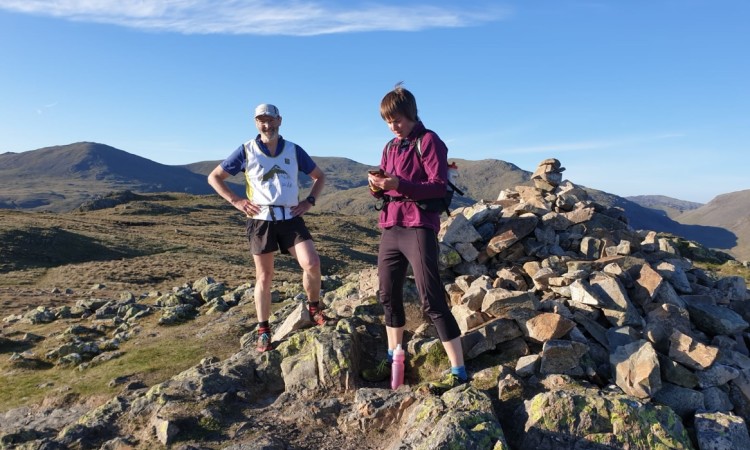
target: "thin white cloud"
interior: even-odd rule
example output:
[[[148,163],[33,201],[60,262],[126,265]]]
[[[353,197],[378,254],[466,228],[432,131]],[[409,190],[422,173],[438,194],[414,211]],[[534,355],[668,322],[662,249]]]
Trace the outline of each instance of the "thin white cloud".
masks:
[[[675,133],[665,133],[665,134],[649,136],[624,138],[620,138],[608,140],[597,140],[552,144],[524,147],[513,147],[502,149],[503,154],[526,154],[556,152],[586,151],[627,146],[660,140],[684,137],[686,135]]]
[[[139,29],[190,34],[236,34],[309,36],[314,35],[374,31],[416,31],[434,28],[468,27],[508,18],[509,10],[486,2],[486,7],[457,5],[451,8],[427,5],[387,5],[370,2],[360,5],[354,2],[341,2],[337,4],[320,0],[283,0],[277,1],[257,0],[6,0],[0,0],[0,9],[21,13],[62,18],[75,21],[103,23]]]
[[[45,111],[45,110],[53,108],[57,105],[57,102],[53,102],[55,103],[52,103],[44,105],[36,110],[36,111],[38,115],[42,115]]]

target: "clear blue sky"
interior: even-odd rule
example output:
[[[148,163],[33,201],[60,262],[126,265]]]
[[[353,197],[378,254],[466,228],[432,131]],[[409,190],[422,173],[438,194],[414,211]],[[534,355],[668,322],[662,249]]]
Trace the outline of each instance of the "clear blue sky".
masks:
[[[750,0],[586,0],[442,1],[254,0],[132,1],[110,0],[0,0],[0,152],[19,152],[82,141],[100,142],[163,164],[177,165],[223,158],[256,133],[251,116],[256,103],[276,103],[284,117],[281,134],[305,148],[312,156],[341,156],[366,164],[378,164],[383,143],[392,136],[379,116],[379,99],[400,80],[416,95],[422,120],[445,140],[453,157],[475,160],[498,158],[532,172],[543,158],[558,158],[567,169],[563,176],[572,182],[623,196],[657,194],[704,203],[721,194],[750,188]]]

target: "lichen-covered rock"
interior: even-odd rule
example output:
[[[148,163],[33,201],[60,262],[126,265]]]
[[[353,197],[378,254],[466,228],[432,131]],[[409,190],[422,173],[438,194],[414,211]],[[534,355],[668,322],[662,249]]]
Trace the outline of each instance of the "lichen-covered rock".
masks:
[[[494,414],[491,400],[484,394],[469,385],[463,385],[444,393],[440,398],[428,395],[410,407],[401,423],[401,427],[390,444],[382,448],[407,450],[450,449],[505,450],[509,449],[501,426]]]
[[[116,436],[118,431],[112,425],[116,419],[122,415],[128,409],[129,405],[126,399],[119,397],[115,397],[108,402],[90,411],[79,418],[77,422],[62,429],[55,438],[61,443],[67,446],[67,448],[97,448],[98,446],[94,444]]]
[[[701,450],[731,450],[750,449],[750,436],[745,421],[741,418],[732,414],[716,413],[697,413],[695,417],[696,438]]]
[[[607,395],[597,390],[560,390],[540,393],[524,404],[519,412],[527,417],[524,425],[521,448],[539,450],[582,449],[614,449],[647,450],[694,449],[679,417],[670,408],[650,403],[643,403],[635,398],[622,395]]]
[[[281,367],[286,391],[306,396],[312,395],[321,391],[330,392],[343,392],[356,385],[358,377],[355,372],[360,362],[354,335],[348,333],[345,327],[341,326],[334,331],[325,330],[320,327],[311,328],[290,336],[276,348],[283,357]]]

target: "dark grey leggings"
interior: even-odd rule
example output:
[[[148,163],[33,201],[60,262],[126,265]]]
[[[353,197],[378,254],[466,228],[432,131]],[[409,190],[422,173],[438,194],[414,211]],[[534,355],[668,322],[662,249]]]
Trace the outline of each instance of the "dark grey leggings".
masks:
[[[446,293],[439,276],[438,259],[439,251],[436,233],[432,229],[418,228],[392,227],[382,231],[378,257],[379,299],[385,310],[385,324],[390,327],[403,327],[406,322],[403,301],[403,288],[409,263],[411,264],[424,311],[435,325],[441,341],[446,342],[460,336],[461,332],[447,302]]]

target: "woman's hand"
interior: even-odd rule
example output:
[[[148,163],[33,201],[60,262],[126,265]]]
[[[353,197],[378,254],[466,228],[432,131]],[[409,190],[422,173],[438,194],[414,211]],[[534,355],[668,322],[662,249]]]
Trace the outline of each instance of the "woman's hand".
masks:
[[[384,190],[397,190],[399,185],[400,181],[398,177],[392,174],[386,172],[381,176],[372,174],[368,174],[368,183],[373,191]]]

